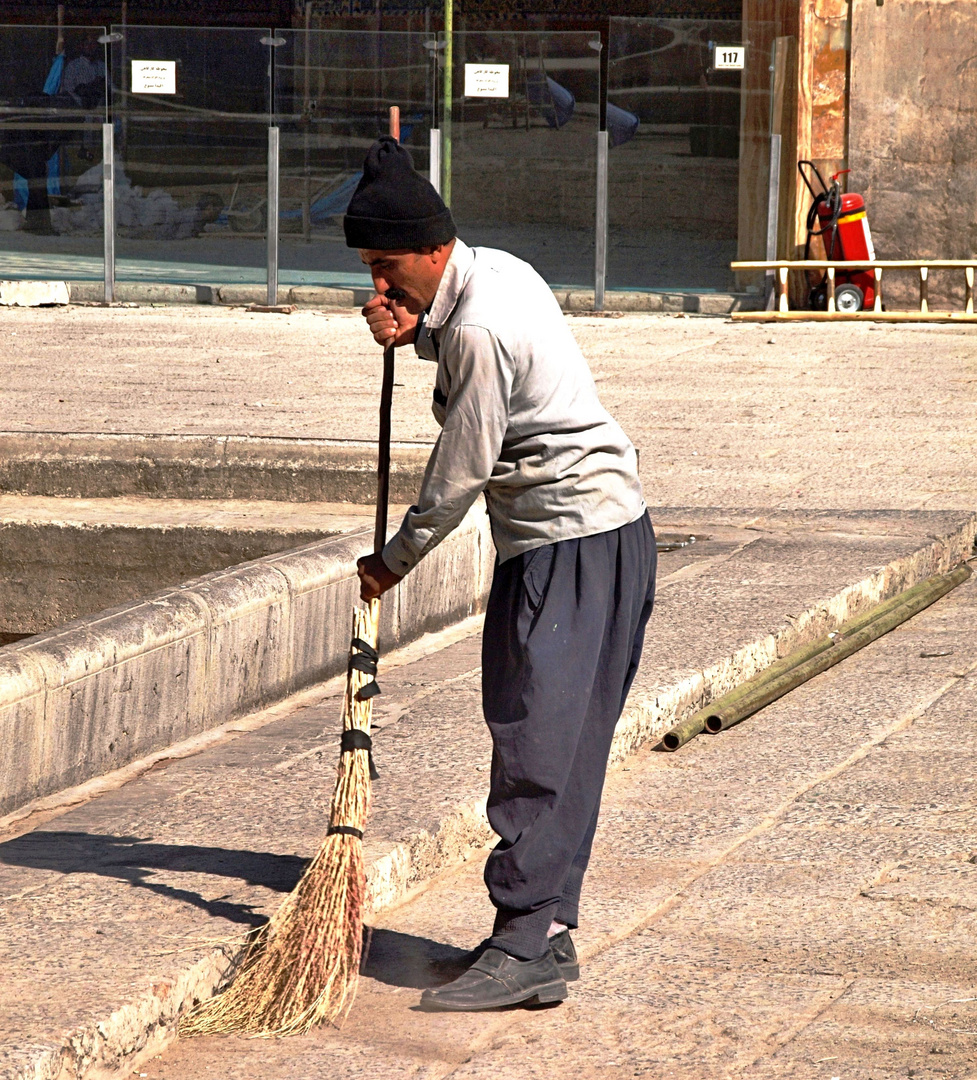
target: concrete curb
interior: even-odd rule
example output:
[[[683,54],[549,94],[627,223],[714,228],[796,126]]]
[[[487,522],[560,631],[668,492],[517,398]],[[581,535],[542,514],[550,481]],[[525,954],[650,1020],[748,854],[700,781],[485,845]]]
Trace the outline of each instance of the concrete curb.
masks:
[[[977,526],[977,515],[970,515],[963,524],[907,555],[894,560],[811,607],[786,624],[656,694],[631,701],[619,725],[612,751],[612,764],[619,764],[649,740],[660,737],[667,728],[716,696],[726,692],[790,650],[809,641],[852,616],[931,575],[948,570],[971,555]],[[214,950],[190,966],[174,980],[162,982],[136,1000],[121,1007],[106,1020],[75,1032],[59,1051],[40,1054],[29,1072],[18,1070],[2,1080],[65,1080],[72,1077],[91,1079],[130,1071],[137,1062],[159,1052],[169,1041],[182,1009],[217,992],[233,967],[240,947],[232,944]],[[467,858],[492,838],[482,802],[474,802],[447,809],[435,832],[419,831],[407,842],[396,846],[368,867],[368,896],[372,910],[377,913],[399,901],[423,883]]]
[[[610,768],[619,765],[650,740],[658,740],[672,726],[734,688],[796,648],[812,642],[848,620],[934,574],[948,571],[973,554],[977,525],[977,514],[972,514],[961,527],[906,556],[897,559],[802,612],[790,622],[650,697],[632,694],[616,730],[610,754]],[[373,863],[367,873],[368,904],[374,913],[390,906],[437,873],[464,860],[469,852],[488,843],[493,835],[485,814],[484,801],[455,807],[440,821],[437,834],[421,831]]]
[[[314,503],[164,501],[146,510],[145,500],[125,499],[85,500],[0,495],[0,644],[48,632],[72,621],[139,600],[201,576],[306,545],[361,531],[370,525],[370,508]],[[156,521],[151,511],[158,508],[162,511]]]
[[[749,293],[670,292],[666,290],[652,292],[623,290],[606,292],[604,306],[606,311],[636,312],[691,313],[724,316],[734,311],[751,311],[763,309],[763,299],[759,294]],[[267,285],[177,285],[149,283],[117,282],[115,288],[116,302],[142,304],[177,303],[199,303],[232,306],[265,305],[267,301]],[[278,290],[278,304],[314,308],[357,309],[374,295],[370,288],[344,288],[281,285]],[[565,312],[594,311],[594,290],[553,287],[553,292]],[[67,287],[72,303],[99,304],[103,302],[103,285],[99,282],[68,282]]]
[[[971,514],[963,525],[910,554],[894,560],[830,597],[801,612],[788,624],[780,627],[654,697],[632,698],[616,731],[611,753],[611,764],[619,764],[650,739],[659,739],[672,726],[738,686],[793,650],[818,639],[847,621],[932,575],[947,572],[972,556],[977,532],[977,514]]]
[[[233,499],[374,504],[376,496],[376,443],[337,440],[251,436],[222,436],[29,432],[0,432],[0,493],[79,498],[137,497],[195,499]],[[390,501],[410,505],[416,495],[433,443],[395,443],[392,447]]]
[[[9,751],[0,765],[0,814],[97,776],[259,708],[346,669],[350,614],[359,594],[355,560],[372,546],[372,530],[364,529],[201,577],[180,587],[89,617],[0,649],[0,732]],[[478,504],[460,528],[391,593],[383,608],[380,645],[388,650],[481,610],[490,583],[494,554],[484,507]]]

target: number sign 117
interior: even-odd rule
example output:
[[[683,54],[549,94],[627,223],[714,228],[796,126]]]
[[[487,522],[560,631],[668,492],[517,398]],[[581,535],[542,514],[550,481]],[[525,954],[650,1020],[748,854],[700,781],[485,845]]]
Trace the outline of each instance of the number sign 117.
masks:
[[[745,46],[723,45],[716,44],[714,48],[714,70],[742,70],[745,66]]]

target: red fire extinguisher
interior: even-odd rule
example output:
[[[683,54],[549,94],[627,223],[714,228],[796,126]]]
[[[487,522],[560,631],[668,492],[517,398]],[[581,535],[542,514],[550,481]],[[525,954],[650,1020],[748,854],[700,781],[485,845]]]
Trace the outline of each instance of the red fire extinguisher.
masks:
[[[808,214],[805,259],[809,258],[811,241],[814,236],[822,237],[827,261],[875,261],[875,253],[868,221],[864,198],[856,193],[841,194],[839,178],[850,170],[843,170],[832,175],[828,185],[812,161],[798,161],[799,172],[812,196],[812,204]],[[875,280],[872,271],[840,271],[836,272],[835,305],[837,310],[845,312],[857,311],[875,305]],[[808,300],[814,310],[825,310],[827,306],[827,272],[813,289]],[[810,173],[822,189],[816,193]]]

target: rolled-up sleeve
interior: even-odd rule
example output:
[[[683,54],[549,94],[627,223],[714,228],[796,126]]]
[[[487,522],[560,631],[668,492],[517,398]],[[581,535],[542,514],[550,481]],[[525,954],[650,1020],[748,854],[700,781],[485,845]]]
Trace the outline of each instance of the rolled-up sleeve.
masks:
[[[515,365],[494,334],[481,326],[463,325],[449,330],[439,347],[450,382],[443,429],[428,461],[417,502],[406,514],[397,534],[385,546],[381,555],[388,568],[401,576],[407,573],[460,523],[491,477],[501,451],[509,417],[509,405]]]

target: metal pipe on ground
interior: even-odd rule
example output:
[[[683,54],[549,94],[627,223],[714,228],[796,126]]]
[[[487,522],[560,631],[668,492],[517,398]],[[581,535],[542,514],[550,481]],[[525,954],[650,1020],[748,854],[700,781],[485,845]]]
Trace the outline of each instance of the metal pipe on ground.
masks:
[[[761,690],[769,681],[777,679],[832,647],[841,637],[855,632],[908,599],[921,586],[915,586],[847,622],[838,630],[792,652],[772,664],[708,706],[669,730],[664,736],[662,742],[665,749],[674,751],[705,730],[708,717],[720,710],[733,709],[741,702]]]
[[[768,667],[710,705],[672,728],[663,736],[662,747],[669,751],[677,750],[703,731],[714,734],[733,726],[890,631],[939,599],[971,576],[970,566],[964,563],[949,574],[935,575],[843,624],[839,630],[793,652]]]

